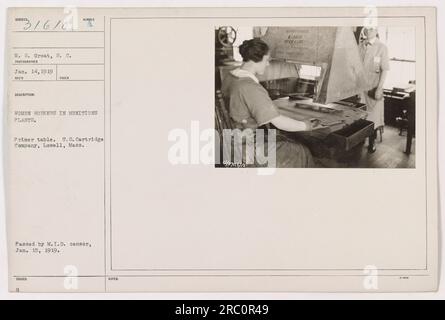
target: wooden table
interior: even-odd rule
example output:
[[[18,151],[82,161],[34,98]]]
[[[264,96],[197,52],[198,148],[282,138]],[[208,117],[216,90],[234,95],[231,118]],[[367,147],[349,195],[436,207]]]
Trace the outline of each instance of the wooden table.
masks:
[[[306,141],[311,149],[329,149],[329,155],[334,158],[336,154],[343,154],[358,145],[364,142],[366,138],[373,138],[374,128],[374,123],[366,120],[367,116],[367,112],[363,110],[340,103],[333,103],[324,105],[318,104],[308,101],[293,100],[286,98],[284,99],[278,99],[273,101],[281,114],[296,120],[305,121],[313,119],[318,119],[323,127],[322,129],[298,133],[298,137]]]

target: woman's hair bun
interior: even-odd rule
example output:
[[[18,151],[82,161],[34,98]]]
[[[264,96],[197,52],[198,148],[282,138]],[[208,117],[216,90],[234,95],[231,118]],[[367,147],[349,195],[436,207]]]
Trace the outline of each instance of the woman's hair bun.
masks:
[[[239,47],[239,52],[245,62],[249,61],[260,62],[267,53],[268,53],[269,49],[268,45],[262,40],[259,38],[255,38],[248,40],[244,40],[242,43]]]

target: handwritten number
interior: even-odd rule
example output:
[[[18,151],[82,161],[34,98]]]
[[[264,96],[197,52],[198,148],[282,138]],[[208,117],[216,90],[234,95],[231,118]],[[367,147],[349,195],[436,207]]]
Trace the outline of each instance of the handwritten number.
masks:
[[[58,21],[54,28],[52,29],[54,30],[58,28],[61,24],[61,20],[58,20]]]
[[[27,20],[25,25],[23,29],[26,31],[30,29],[32,26],[31,22],[28,20]]]
[[[49,19],[44,21],[39,20],[35,22],[34,23],[27,19],[23,27],[24,32],[25,31],[29,31],[33,30],[34,31],[39,30],[39,29],[44,31],[55,30],[60,29],[58,30],[66,31],[68,26],[70,25],[65,22],[61,20],[53,21]]]

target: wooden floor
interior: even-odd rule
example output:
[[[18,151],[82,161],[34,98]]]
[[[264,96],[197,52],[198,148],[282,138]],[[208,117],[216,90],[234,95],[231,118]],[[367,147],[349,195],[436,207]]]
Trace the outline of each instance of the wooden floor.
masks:
[[[399,136],[399,129],[385,125],[382,142],[380,142],[380,133],[376,141],[376,152],[372,154],[367,153],[367,142],[363,145],[359,145],[354,155],[347,159],[336,161],[324,159],[316,159],[317,164],[321,167],[342,168],[415,168],[415,147],[416,141],[414,137],[410,156],[404,153],[406,146],[406,132],[404,132],[402,136]]]

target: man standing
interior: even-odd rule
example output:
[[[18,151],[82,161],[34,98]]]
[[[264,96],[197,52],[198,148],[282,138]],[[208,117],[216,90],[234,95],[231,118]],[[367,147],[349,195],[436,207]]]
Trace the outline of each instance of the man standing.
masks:
[[[369,142],[368,150],[371,154],[376,151],[375,143],[375,139],[378,127],[384,127],[384,112],[383,87],[389,68],[389,64],[388,51],[386,45],[381,42],[378,37],[378,32],[376,27],[368,27],[364,29],[364,34],[366,38],[359,46],[360,53],[364,66],[365,78],[367,81],[367,90],[362,93],[362,100],[367,106],[368,116],[367,120],[374,122],[375,131]]]

